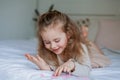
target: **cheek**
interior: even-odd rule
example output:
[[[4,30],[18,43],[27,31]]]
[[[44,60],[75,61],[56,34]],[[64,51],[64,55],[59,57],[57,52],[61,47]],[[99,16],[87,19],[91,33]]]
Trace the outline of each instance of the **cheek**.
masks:
[[[63,41],[59,44],[59,45],[63,47],[67,47],[66,46],[68,42],[67,39]]]
[[[49,50],[50,50],[50,45],[45,45],[45,48]]]

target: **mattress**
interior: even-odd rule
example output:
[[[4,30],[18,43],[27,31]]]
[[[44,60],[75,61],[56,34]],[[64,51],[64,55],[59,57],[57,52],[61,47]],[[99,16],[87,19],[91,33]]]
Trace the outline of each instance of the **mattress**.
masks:
[[[102,48],[102,50],[107,57],[110,58],[111,62],[111,65],[107,66],[108,67],[102,68],[92,69],[91,74],[92,78],[94,78],[94,80],[120,80],[120,51],[116,50],[114,50],[106,48]]]
[[[3,40],[5,41],[0,41],[0,80],[90,80],[90,78],[86,77],[79,77],[72,75],[68,75],[63,73],[61,76],[56,77],[52,76],[53,72],[51,71],[39,70],[37,66],[26,59],[24,56],[26,53],[30,53],[31,55],[35,55],[37,50],[37,41],[35,40]],[[105,54],[106,55],[111,59],[112,63],[110,66],[104,68],[92,69],[91,74],[91,79],[94,80],[119,80],[120,76],[119,77],[120,73],[120,52],[118,51],[111,50],[106,48],[102,48],[102,50]]]

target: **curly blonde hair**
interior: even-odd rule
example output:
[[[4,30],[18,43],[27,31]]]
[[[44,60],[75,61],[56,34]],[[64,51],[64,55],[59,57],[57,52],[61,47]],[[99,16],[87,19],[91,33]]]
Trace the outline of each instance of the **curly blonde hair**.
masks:
[[[83,54],[82,52],[83,50],[81,45],[82,41],[81,37],[80,36],[80,31],[77,25],[65,14],[55,10],[53,11],[47,12],[40,16],[39,15],[38,21],[37,36],[38,34],[39,43],[38,48],[38,52],[39,56],[43,58],[48,64],[56,66],[59,66],[58,62],[57,55],[45,48],[45,46],[42,39],[41,34],[44,30],[46,28],[50,26],[48,25],[55,24],[59,24],[57,23],[62,22],[63,24],[62,29],[65,33],[70,35],[70,39],[68,41],[67,47],[65,49],[62,53],[61,56],[62,54],[62,59],[65,63],[68,59],[73,58],[76,60],[80,60],[79,61],[81,64],[83,59]]]

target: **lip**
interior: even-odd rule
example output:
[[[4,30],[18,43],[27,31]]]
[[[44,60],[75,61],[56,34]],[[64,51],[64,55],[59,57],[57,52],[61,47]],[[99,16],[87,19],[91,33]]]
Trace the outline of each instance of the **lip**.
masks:
[[[54,52],[58,51],[59,49],[60,48],[56,49],[53,49]]]
[[[53,51],[54,53],[58,53],[60,49],[59,47],[58,49],[54,49]]]

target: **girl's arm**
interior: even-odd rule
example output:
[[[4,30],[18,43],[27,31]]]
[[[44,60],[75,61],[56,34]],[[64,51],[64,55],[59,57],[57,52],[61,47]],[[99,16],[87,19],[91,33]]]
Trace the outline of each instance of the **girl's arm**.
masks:
[[[75,62],[75,68],[74,72],[72,72],[73,75],[80,76],[89,76],[90,75],[91,67],[91,63],[88,55],[88,51],[87,47],[83,44],[82,45],[84,52],[83,59],[83,63],[82,64],[78,61]]]
[[[33,56],[29,54],[25,54],[25,56],[28,60],[37,65],[39,69],[44,70],[50,70],[50,68],[48,64],[38,55],[37,56]]]
[[[91,46],[95,48],[98,52],[99,53],[104,55],[104,54],[96,44],[92,42],[90,42]]]
[[[80,76],[84,76],[88,77],[90,74],[91,69],[88,65],[84,65],[80,64],[77,62],[75,62],[75,69],[72,73],[73,75]]]
[[[84,76],[88,77],[90,73],[91,69],[91,65],[90,60],[88,55],[88,51],[86,46],[84,45],[81,46],[83,47],[85,54],[84,52],[83,59],[84,57],[83,62],[84,63],[80,64],[80,61],[75,61],[74,59],[70,59],[66,62],[58,67],[55,71],[54,76],[58,76],[63,72],[67,72],[65,73],[71,74],[77,76]]]
[[[73,72],[75,68],[75,64],[73,60],[74,59],[69,59],[69,60],[58,67],[54,70],[55,72],[54,71],[54,76],[59,76],[62,72],[66,73],[71,74],[71,72]]]
[[[76,60],[70,59],[68,61],[61,65],[57,68],[55,70],[53,69],[55,72],[54,71],[54,76],[61,76],[59,75],[63,72],[69,74],[71,74],[77,76],[84,76],[88,77],[90,73],[91,67],[90,69],[89,65],[82,64],[78,64],[80,63],[75,61]]]

